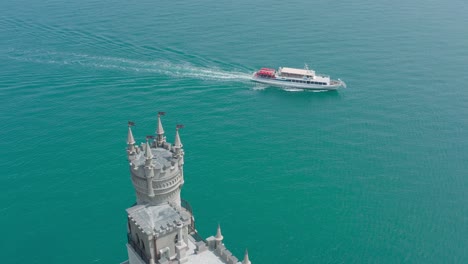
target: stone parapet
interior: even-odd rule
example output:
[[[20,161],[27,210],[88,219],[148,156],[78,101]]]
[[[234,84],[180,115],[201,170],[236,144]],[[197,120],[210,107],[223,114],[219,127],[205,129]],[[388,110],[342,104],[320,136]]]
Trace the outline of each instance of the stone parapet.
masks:
[[[215,236],[210,236],[210,237],[206,239],[206,246],[207,244],[209,250],[213,251],[223,262],[230,264],[235,264],[239,263],[239,262],[238,258],[233,255],[226,247],[224,244],[217,245]]]

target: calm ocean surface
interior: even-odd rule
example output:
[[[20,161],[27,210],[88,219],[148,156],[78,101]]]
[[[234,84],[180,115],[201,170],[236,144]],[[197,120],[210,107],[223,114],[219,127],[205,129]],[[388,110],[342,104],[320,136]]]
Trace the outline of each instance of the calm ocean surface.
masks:
[[[126,210],[135,200],[125,155],[127,120],[137,122],[133,133],[139,143],[156,129],[156,111],[167,111],[163,120],[168,139],[172,143],[176,123],[186,124],[181,134],[186,154],[186,182],[181,195],[193,205],[198,231],[205,237],[215,234],[217,223],[221,224],[227,247],[239,258],[247,247],[253,263],[468,263],[468,5],[465,0],[430,1],[314,1],[213,1],[116,1],[102,0],[68,1],[9,0],[0,2],[0,141],[0,189],[1,263],[113,264],[126,260]],[[345,80],[349,88],[338,92],[293,92],[256,85],[248,81],[249,74],[261,67],[302,67],[304,62],[317,71]]]

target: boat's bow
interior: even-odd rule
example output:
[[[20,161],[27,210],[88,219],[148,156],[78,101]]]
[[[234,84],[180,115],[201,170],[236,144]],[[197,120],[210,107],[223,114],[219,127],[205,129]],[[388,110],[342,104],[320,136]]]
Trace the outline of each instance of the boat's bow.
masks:
[[[340,82],[340,86],[344,87],[342,88],[347,88],[346,83],[340,79],[337,80]]]

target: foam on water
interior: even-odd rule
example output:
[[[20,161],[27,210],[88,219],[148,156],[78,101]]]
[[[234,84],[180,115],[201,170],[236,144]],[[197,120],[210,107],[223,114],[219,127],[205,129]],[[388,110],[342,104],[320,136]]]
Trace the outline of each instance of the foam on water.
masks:
[[[249,73],[234,71],[227,71],[214,67],[205,67],[195,66],[185,61],[175,63],[165,60],[157,59],[148,61],[117,57],[96,56],[87,54],[59,52],[39,50],[18,50],[12,49],[8,51],[8,57],[15,60],[36,63],[67,65],[77,65],[87,67],[102,69],[106,69],[147,73],[153,73],[165,75],[177,78],[192,78],[206,80],[229,81],[247,81],[250,77]]]
[[[264,89],[268,88],[268,86],[264,84],[256,83],[254,87],[253,86],[252,90],[266,90]]]
[[[294,88],[283,88],[284,91],[291,92],[299,92],[304,91],[304,89]]]

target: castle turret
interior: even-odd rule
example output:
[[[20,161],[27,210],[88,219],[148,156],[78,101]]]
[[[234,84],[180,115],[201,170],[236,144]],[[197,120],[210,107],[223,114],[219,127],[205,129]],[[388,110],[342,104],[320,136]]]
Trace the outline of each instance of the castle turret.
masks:
[[[215,238],[215,248],[218,248],[221,244],[222,246],[223,237],[221,231],[220,225],[218,223],[217,232]]]
[[[181,141],[179,133],[179,129],[183,128],[185,126],[181,125],[177,125],[176,128],[176,134],[174,142],[174,147],[173,145],[174,151],[174,158],[177,159],[178,162],[177,162],[179,169],[181,172],[181,185],[185,184],[184,183],[184,171],[183,167],[184,163],[184,158],[183,145]]]
[[[146,161],[145,164],[146,166],[150,166],[152,162],[153,155],[152,154],[151,148],[148,141],[147,139],[144,155]]]
[[[184,232],[183,225],[179,223],[178,225],[177,223],[177,228],[178,232],[177,237],[177,241],[175,247],[175,249],[177,257],[176,256],[177,262],[178,264],[185,263],[188,261],[186,252],[188,248],[187,244],[185,243],[183,238],[184,236]]]
[[[128,122],[128,127],[127,144],[127,152],[129,155],[134,153],[135,151],[135,146],[134,148],[135,141],[132,133],[131,126],[135,125],[134,124],[133,122]]]
[[[165,112],[158,112],[158,122],[157,126],[156,133],[157,136],[155,142],[156,140],[156,147],[162,147],[163,143],[167,142],[166,141],[166,137],[164,135],[165,132],[164,131],[161,120],[161,116],[165,115]]]
[[[179,131],[180,128],[183,128],[183,125],[177,125],[176,129],[176,133],[174,143],[174,152],[176,156],[180,155],[183,146],[180,138]]]
[[[148,192],[147,192],[149,197],[152,198],[155,196],[152,181],[153,183],[154,173],[154,167],[152,162],[153,156],[151,148],[147,139],[144,156],[145,156],[145,176],[146,176]]]

